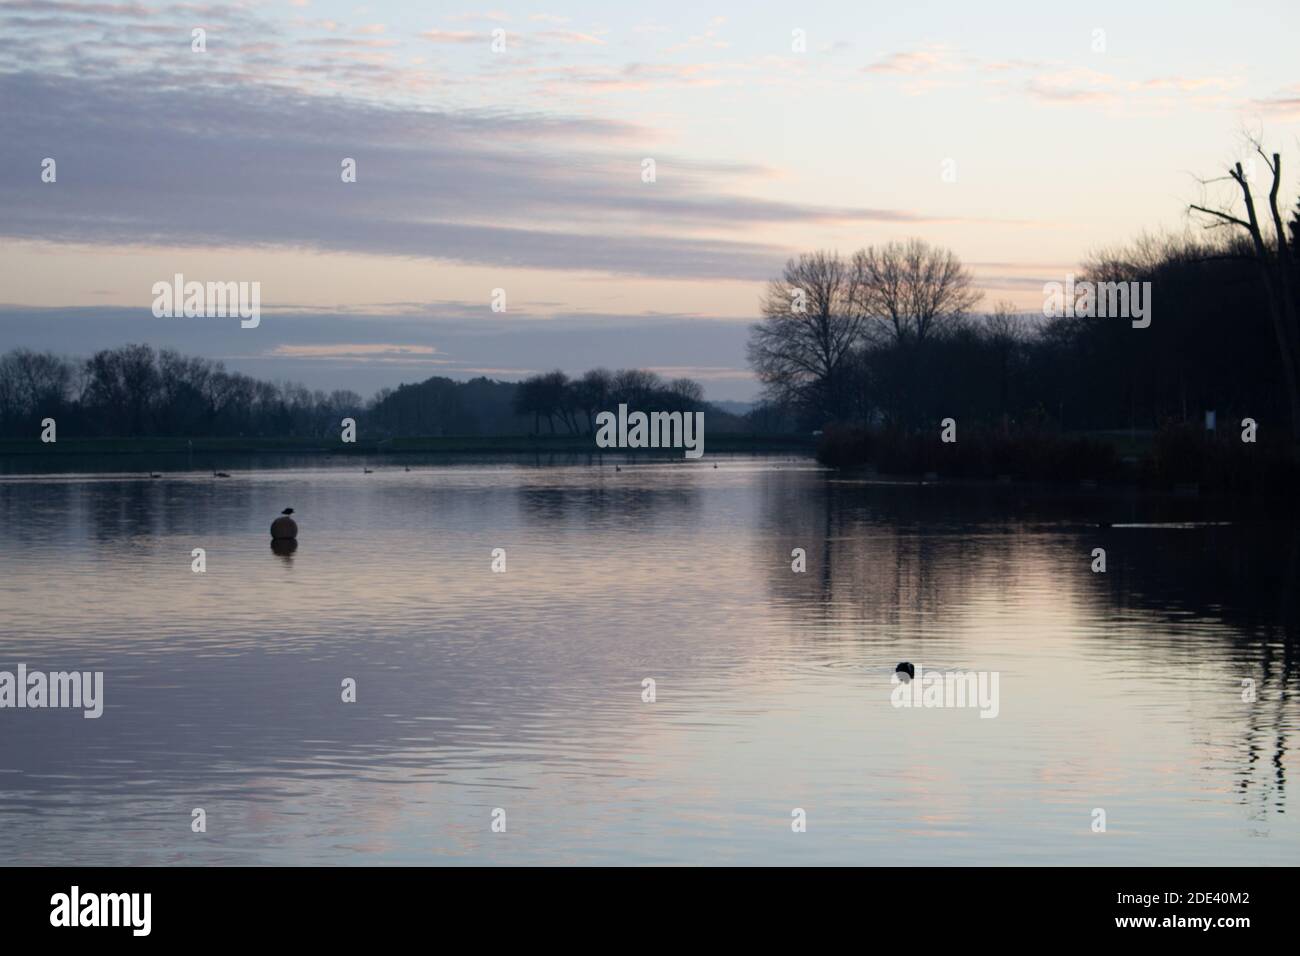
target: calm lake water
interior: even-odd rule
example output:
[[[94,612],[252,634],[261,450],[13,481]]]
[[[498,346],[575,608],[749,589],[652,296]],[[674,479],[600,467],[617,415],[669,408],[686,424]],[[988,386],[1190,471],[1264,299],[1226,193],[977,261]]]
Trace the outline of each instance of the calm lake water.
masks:
[[[358,464],[299,459],[210,473],[56,475],[0,477],[0,670],[103,670],[105,707],[97,721],[68,710],[0,709],[0,827],[4,863],[127,864],[745,863],[944,864],[1281,864],[1300,858],[1300,817],[1289,787],[1300,715],[1296,646],[1300,536],[1293,521],[1225,520],[1206,504],[847,481],[804,460],[707,457],[699,462],[577,463],[387,461],[367,476]],[[1000,705],[993,720],[974,709],[893,707],[893,665],[904,659],[929,670],[997,673]],[[296,508],[301,544],[291,557],[271,552],[267,527],[284,506]],[[1091,572],[1095,547],[1107,549],[1107,573]],[[207,833],[191,832],[192,809],[206,810]],[[206,549],[206,573],[191,571],[192,548]],[[492,549],[506,549],[506,573],[492,573]],[[793,548],[806,550],[807,572],[791,571]],[[356,703],[341,701],[343,678],[356,680]],[[794,807],[806,811],[807,832],[791,832]],[[492,832],[493,809],[505,810],[506,832]],[[656,701],[642,701],[644,678],[656,680]],[[1106,811],[1106,833],[1093,832],[1094,809]]]

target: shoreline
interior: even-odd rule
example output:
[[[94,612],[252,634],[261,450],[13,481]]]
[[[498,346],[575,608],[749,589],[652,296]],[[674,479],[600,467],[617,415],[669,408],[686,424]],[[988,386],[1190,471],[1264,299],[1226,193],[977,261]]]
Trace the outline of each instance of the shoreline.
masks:
[[[636,459],[665,462],[685,461],[681,449],[643,448],[598,448],[592,436],[422,436],[345,443],[318,438],[71,438],[45,444],[36,439],[0,439],[0,478],[31,477],[46,474],[97,474],[105,469],[88,467],[91,461],[121,463],[114,473],[152,470],[198,472],[257,468],[252,459],[265,456],[326,460],[333,458],[354,461],[383,470],[385,457],[393,456],[394,463],[446,456],[448,464],[483,459],[555,456],[592,461]],[[769,457],[793,455],[824,470],[828,480],[836,484],[897,486],[1038,500],[1063,496],[1083,502],[1120,499],[1181,501],[1239,505],[1254,502],[1275,507],[1279,501],[1294,500],[1284,492],[1228,492],[1187,482],[1161,487],[1132,474],[1104,479],[1076,476],[1057,480],[1015,476],[985,477],[882,470],[870,464],[829,465],[817,459],[817,439],[797,436],[762,436],[723,434],[708,441],[705,455]],[[2,467],[6,461],[17,468]]]
[[[88,456],[286,454],[358,456],[365,455],[446,453],[451,454],[518,454],[547,453],[679,457],[681,449],[631,448],[604,449],[596,446],[594,436],[485,436],[405,437],[347,443],[324,438],[69,438],[46,444],[37,439],[0,439],[0,456],[42,457]],[[815,448],[815,439],[796,436],[763,436],[722,434],[708,437],[705,450],[727,453],[804,452],[811,456]]]

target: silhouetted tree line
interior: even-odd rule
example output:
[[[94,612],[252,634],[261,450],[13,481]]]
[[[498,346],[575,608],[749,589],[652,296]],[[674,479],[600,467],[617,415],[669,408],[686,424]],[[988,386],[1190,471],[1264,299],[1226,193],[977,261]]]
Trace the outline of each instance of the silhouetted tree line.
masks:
[[[763,299],[763,317],[750,334],[749,356],[770,401],[789,411],[804,430],[848,423],[894,434],[937,433],[942,418],[997,432],[1059,430],[1157,429],[1179,423],[1202,428],[1205,410],[1217,410],[1221,429],[1235,428],[1245,416],[1271,425],[1270,434],[1300,437],[1295,371],[1300,367],[1300,205],[1285,228],[1279,215],[1256,211],[1248,182],[1237,167],[1234,177],[1251,210],[1242,218],[1219,212],[1219,230],[1196,236],[1139,240],[1130,247],[1095,255],[1079,269],[1079,281],[1151,282],[1152,323],[1137,329],[1125,318],[1046,318],[999,305],[986,315],[973,315],[972,279],[952,253],[916,240],[863,250],[846,257],[830,252],[808,253],[790,261]],[[1267,203],[1275,209],[1281,159],[1267,161],[1275,182]]]
[[[379,392],[365,417],[371,429],[385,435],[448,436],[594,435],[596,414],[626,403],[632,411],[706,411],[710,431],[737,432],[780,431],[780,417],[734,416],[706,402],[701,384],[685,377],[666,381],[654,371],[640,369],[608,370],[596,368],[574,379],[561,370],[534,375],[515,383],[479,378],[463,383],[440,377]]]
[[[37,436],[42,418],[55,418],[61,437],[222,436],[338,438],[342,418],[354,417],[370,436],[516,436],[526,434],[585,434],[593,432],[595,414],[623,403],[647,411],[708,411],[710,431],[781,430],[783,419],[767,409],[748,421],[707,405],[700,384],[684,378],[667,381],[649,370],[594,370],[572,380],[561,370],[531,377],[519,383],[495,381],[484,377],[462,382],[440,377],[379,391],[369,402],[353,391],[312,391],[299,384],[267,382],[226,370],[222,363],[138,344],[99,351],[84,361],[19,348],[0,356],[0,435],[17,438]]]
[[[540,432],[543,419],[551,435],[558,430],[570,434],[595,434],[595,416],[602,411],[616,409],[619,404],[627,404],[630,410],[681,412],[703,410],[708,407],[704,400],[702,385],[688,378],[678,378],[666,381],[655,372],[639,369],[627,369],[614,372],[600,368],[587,371],[581,378],[571,379],[561,370],[527,378],[520,383],[514,398],[514,409],[518,415],[532,418],[533,432]]]
[[[226,370],[222,363],[138,344],[102,350],[82,361],[18,348],[0,357],[0,435],[25,438],[37,433],[41,419],[52,416],[58,423],[60,436],[79,437],[124,436],[321,436],[337,432],[340,418],[360,413],[365,403],[354,391],[312,391],[299,384],[266,382]]]
[[[1293,424],[1286,375],[1257,262],[1243,239],[1229,237],[1213,240],[1187,238],[1143,239],[1129,248],[1099,255],[1086,265],[1085,276],[1096,281],[1151,281],[1153,310],[1151,327],[1133,330],[1123,319],[1060,318],[1049,321],[1029,344],[1046,374],[1042,383],[1045,411],[1067,428],[1156,428],[1173,423],[1201,426],[1205,410],[1217,410],[1222,427],[1231,429],[1247,416],[1267,424],[1272,435],[1290,435]],[[1300,262],[1293,260],[1286,267],[1300,276]]]

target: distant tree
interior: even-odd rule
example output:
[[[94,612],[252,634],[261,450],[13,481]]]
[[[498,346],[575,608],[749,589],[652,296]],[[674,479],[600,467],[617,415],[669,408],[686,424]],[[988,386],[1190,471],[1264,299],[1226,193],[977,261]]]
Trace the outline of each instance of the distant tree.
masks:
[[[555,418],[559,419],[572,434],[578,431],[572,394],[569,388],[569,377],[560,369],[539,376],[537,388],[542,412],[547,418],[551,433],[555,434]]]
[[[19,348],[0,357],[0,426],[5,432],[16,435],[31,430],[41,418],[48,416],[61,417],[64,408],[72,399],[77,376],[72,363],[49,352],[40,353]]]
[[[704,390],[701,384],[689,378],[681,377],[672,380],[668,383],[666,392],[675,400],[674,404],[679,405],[681,410],[695,410],[704,403]]]
[[[1240,161],[1228,170],[1228,177],[1240,192],[1245,218],[1233,211],[1193,204],[1191,210],[1212,217],[1211,227],[1231,226],[1241,229],[1250,239],[1252,253],[1265,289],[1269,315],[1273,326],[1277,353],[1283,372],[1291,424],[1293,440],[1300,445],[1300,279],[1297,275],[1295,250],[1291,246],[1279,206],[1279,195],[1282,179],[1281,153],[1273,153],[1270,159],[1257,139],[1250,139],[1250,145],[1263,161],[1272,176],[1265,214],[1271,222],[1274,242],[1269,243],[1252,188]]]
[[[1009,428],[1009,418],[1013,405],[1013,385],[1024,346],[1029,337],[1030,329],[1024,317],[1017,313],[1011,303],[1004,301],[995,304],[993,311],[984,317],[983,329],[995,358],[999,410],[1003,431]]]
[[[595,415],[601,411],[608,410],[614,377],[606,368],[591,369],[571,384],[572,400],[577,410],[585,417],[587,433],[595,433]]]
[[[515,414],[533,419],[533,434],[537,434],[541,429],[541,420],[546,411],[545,385],[542,385],[542,376],[532,375],[519,382],[519,387],[515,391]],[[553,423],[550,431],[555,431]]]
[[[784,434],[796,431],[796,422],[792,419],[790,407],[769,402],[760,402],[743,416],[748,432],[760,434]]]
[[[150,419],[151,407],[155,402],[159,379],[154,350],[146,345],[138,344],[98,352],[86,362],[85,402],[105,422],[110,422],[122,433],[135,436],[147,434],[152,423]]]
[[[213,370],[212,363],[202,358],[185,356],[172,350],[161,350],[158,355],[158,393],[155,405],[155,420],[160,431],[165,434],[177,435],[192,434],[201,428],[206,412],[204,390]]]
[[[821,251],[803,254],[787,262],[781,277],[769,283],[761,304],[762,320],[752,327],[747,350],[749,361],[763,385],[767,399],[798,409],[815,420],[832,420],[844,416],[851,404],[847,364],[866,322],[860,271],[836,253]]]
[[[1222,421],[1233,410],[1282,420],[1288,415],[1285,391],[1263,288],[1247,237],[1215,233],[1205,237],[1188,235],[1144,236],[1129,245],[1099,252],[1083,263],[1080,279],[1093,282],[1150,282],[1154,317],[1150,327],[1134,331],[1128,321],[1082,317],[1058,317],[1044,322],[1019,367],[1024,387],[1064,428],[1157,428],[1162,422],[1199,420],[1204,410],[1218,410]]]
[[[621,399],[648,410],[682,410],[703,406],[703,388],[685,377],[668,383],[651,371],[631,369],[614,374],[598,368],[573,381],[561,370],[532,376],[519,383],[494,381],[484,377],[462,382],[437,375],[418,383],[380,389],[368,402],[352,390],[312,391],[297,383],[264,381],[226,370],[220,362],[137,345],[96,352],[91,358],[80,362],[18,348],[0,356],[0,435],[30,438],[41,416],[56,416],[62,435],[337,436],[341,418],[352,417],[364,423],[367,436],[519,435],[531,424],[536,435],[545,416],[553,435],[562,425],[571,435],[594,429],[594,415]],[[714,417],[716,427],[742,427],[720,415]]]
[[[611,398],[615,404],[625,403],[632,409],[649,410],[654,401],[655,396],[664,388],[663,380],[657,373],[642,369],[621,369],[614,373],[610,391]]]
[[[964,317],[980,299],[973,278],[953,252],[933,246],[918,238],[860,250],[853,257],[853,268],[859,279],[856,286],[862,312],[869,317],[885,322],[896,342],[920,344],[936,332]]]

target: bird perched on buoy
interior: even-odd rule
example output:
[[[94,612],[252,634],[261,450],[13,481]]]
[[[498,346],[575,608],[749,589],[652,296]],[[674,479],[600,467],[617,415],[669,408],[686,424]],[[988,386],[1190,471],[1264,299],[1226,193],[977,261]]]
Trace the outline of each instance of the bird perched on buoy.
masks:
[[[906,674],[910,680],[915,677],[915,670],[913,665],[908,662],[900,662],[896,668],[895,673]]]
[[[290,516],[294,513],[294,509],[288,507],[282,511],[281,516],[276,518],[271,525],[271,535],[273,540],[296,540],[298,532],[297,524]]]

